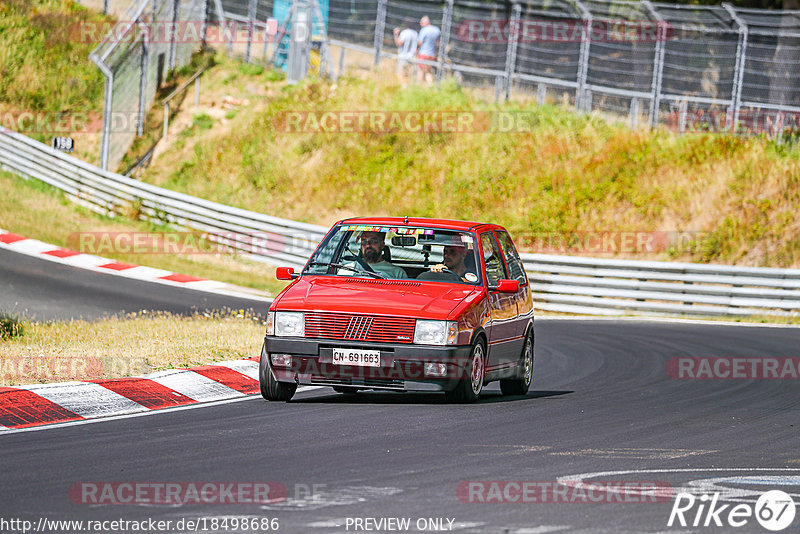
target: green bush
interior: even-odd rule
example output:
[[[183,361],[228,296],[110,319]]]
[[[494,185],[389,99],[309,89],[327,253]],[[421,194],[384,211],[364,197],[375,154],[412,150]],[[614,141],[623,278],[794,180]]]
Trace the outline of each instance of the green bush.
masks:
[[[25,323],[16,316],[14,315],[4,313],[0,313],[0,340],[10,339],[24,335],[25,327]]]

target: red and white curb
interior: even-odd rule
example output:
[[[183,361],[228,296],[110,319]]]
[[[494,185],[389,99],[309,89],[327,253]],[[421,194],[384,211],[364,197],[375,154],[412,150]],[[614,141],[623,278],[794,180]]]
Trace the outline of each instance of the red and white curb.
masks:
[[[19,235],[0,229],[0,247],[20,253],[83,269],[135,279],[190,289],[266,302],[274,300],[265,292],[192,276],[155,268],[124,263],[94,255],[82,253]]]
[[[236,360],[192,368],[160,371],[141,377],[136,377],[4,387],[0,387],[0,434],[41,426],[136,414],[196,404],[246,398],[259,392],[258,370],[259,364],[253,360]],[[315,389],[319,387],[305,387],[297,390]]]

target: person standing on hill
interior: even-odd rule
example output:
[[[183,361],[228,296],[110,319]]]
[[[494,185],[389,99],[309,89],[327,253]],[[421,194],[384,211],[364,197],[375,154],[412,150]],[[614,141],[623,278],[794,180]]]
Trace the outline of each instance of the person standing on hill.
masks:
[[[418,42],[418,33],[414,30],[408,27],[402,30],[397,26],[393,31],[395,44],[398,48],[397,71],[398,78],[405,88],[407,81],[411,77],[411,73],[407,72],[411,67],[411,63],[416,53]]]
[[[436,61],[436,47],[441,35],[441,30],[432,24],[428,16],[423,16],[420,21],[420,31],[418,37],[418,41],[419,47],[417,56],[419,60],[428,61]],[[433,84],[433,69],[431,65],[427,65],[420,62],[418,65],[418,78],[419,84],[426,80],[429,84]]]

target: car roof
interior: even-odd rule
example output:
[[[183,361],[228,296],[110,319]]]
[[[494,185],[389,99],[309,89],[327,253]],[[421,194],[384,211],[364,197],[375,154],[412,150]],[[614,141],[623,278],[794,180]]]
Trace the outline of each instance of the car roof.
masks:
[[[358,217],[341,220],[340,224],[361,225],[392,226],[402,226],[433,227],[465,231],[472,230],[480,226],[499,227],[499,225],[485,223],[455,220],[411,217]]]

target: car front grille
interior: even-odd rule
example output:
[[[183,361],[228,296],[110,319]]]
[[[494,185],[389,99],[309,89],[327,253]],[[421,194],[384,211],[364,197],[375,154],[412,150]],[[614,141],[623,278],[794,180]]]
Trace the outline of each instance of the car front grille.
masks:
[[[413,339],[415,323],[415,319],[381,316],[356,315],[350,314],[305,312],[305,336],[311,338],[394,343],[412,343]]]

